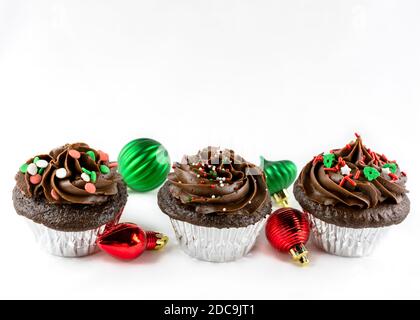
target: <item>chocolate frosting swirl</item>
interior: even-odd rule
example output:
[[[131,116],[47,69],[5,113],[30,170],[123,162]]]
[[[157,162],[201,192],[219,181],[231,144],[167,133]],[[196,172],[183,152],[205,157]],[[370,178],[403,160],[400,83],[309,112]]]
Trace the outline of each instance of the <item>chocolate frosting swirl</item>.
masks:
[[[47,161],[48,165],[41,171],[40,169],[37,175],[41,175],[38,180],[33,178],[35,175],[27,170],[23,172],[19,172],[16,177],[18,188],[29,197],[45,196],[48,202],[60,204],[64,203],[81,204],[99,204],[105,202],[109,197],[118,193],[117,183],[121,178],[116,172],[116,167],[109,163],[108,155],[102,151],[98,151],[91,148],[86,143],[75,143],[73,144],[67,144],[61,147],[54,149],[47,155],[41,155],[30,159],[26,162],[26,166],[32,164],[35,159],[41,159]]]
[[[235,155],[234,151],[226,149],[221,151],[211,146],[200,151],[195,156],[186,156],[181,163],[174,163],[173,167],[174,171],[168,175],[168,179],[170,183],[170,191],[173,196],[181,201],[185,205],[193,207],[197,213],[206,214],[227,214],[252,213],[259,209],[267,200],[269,196],[265,178],[261,169],[253,164],[249,163],[239,156]]]
[[[298,179],[297,183],[301,186],[308,197],[319,204],[337,206],[346,206],[364,208],[373,208],[382,203],[392,203],[396,204],[400,203],[407,192],[405,185],[407,179],[405,173],[401,172],[399,166],[393,161],[389,161],[385,155],[381,155],[370,150],[362,143],[362,139],[357,134],[357,139],[341,149],[332,150],[329,154],[325,153],[316,157],[304,167]],[[334,159],[332,165],[325,165],[324,160],[326,156]],[[368,171],[374,171],[374,176],[370,175]]]

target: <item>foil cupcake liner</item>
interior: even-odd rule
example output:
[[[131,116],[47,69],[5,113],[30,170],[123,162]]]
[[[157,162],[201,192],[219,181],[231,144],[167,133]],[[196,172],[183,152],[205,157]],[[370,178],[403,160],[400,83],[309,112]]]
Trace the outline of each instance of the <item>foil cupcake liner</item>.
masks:
[[[339,227],[333,224],[327,223],[306,212],[311,228],[312,234],[312,238],[317,246],[329,253],[339,256],[350,257],[362,257],[370,255],[373,251],[378,241],[387,229],[386,227],[354,229],[356,228]]]
[[[106,225],[103,225],[98,228],[90,230],[77,232],[68,232],[55,230],[29,220],[28,223],[34,234],[37,241],[41,248],[54,255],[64,257],[80,257],[90,255],[96,253],[99,249],[96,244],[97,236],[104,231]]]
[[[183,251],[192,257],[201,260],[212,262],[227,262],[236,260],[248,254],[254,245],[259,234],[266,220],[266,218],[252,225],[241,228],[220,228],[198,226],[172,218],[170,219],[179,243]]]

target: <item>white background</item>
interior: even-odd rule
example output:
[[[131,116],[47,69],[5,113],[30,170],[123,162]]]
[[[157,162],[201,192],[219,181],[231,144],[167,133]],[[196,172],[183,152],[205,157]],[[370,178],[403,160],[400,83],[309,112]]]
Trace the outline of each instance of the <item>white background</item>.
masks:
[[[420,1],[301,1],[75,1],[0,1],[0,93],[1,125],[0,298],[162,298],[166,299],[303,298],[420,298],[419,218],[418,205],[419,187],[420,19]],[[289,258],[272,250],[262,233],[251,255],[234,263],[214,264],[194,260],[185,255],[177,245],[167,217],[161,213],[156,203],[156,193],[131,194],[123,219],[137,223],[145,228],[166,232],[172,240],[165,251],[147,253],[135,261],[125,263],[102,254],[80,259],[68,259],[51,256],[39,250],[23,218],[15,214],[11,199],[15,171],[27,158],[67,142],[87,141],[91,146],[107,150],[115,160],[124,143],[139,137],[151,137],[163,142],[174,160],[210,144],[234,149],[249,161],[257,162],[260,155],[276,160],[292,159],[301,167],[319,152],[344,145],[353,139],[355,130],[362,134],[367,145],[396,159],[408,173],[412,213],[403,224],[391,228],[372,256],[361,259],[340,258],[323,253],[310,244],[312,265],[304,269],[295,266]]]

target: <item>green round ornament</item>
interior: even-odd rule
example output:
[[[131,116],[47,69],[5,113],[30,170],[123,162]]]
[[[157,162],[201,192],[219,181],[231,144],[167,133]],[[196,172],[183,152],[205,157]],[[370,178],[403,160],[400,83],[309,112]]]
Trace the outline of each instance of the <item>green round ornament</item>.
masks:
[[[278,204],[284,206],[288,206],[288,199],[286,189],[293,183],[297,176],[297,167],[295,163],[289,160],[273,161],[269,161],[261,156],[261,169],[262,167],[266,176],[267,185],[270,193]]]
[[[140,138],[130,142],[123,147],[118,157],[118,169],[123,179],[129,188],[139,192],[146,192],[155,189],[161,185],[166,179],[171,167],[171,162],[167,151],[159,142],[152,139],[144,138]]]

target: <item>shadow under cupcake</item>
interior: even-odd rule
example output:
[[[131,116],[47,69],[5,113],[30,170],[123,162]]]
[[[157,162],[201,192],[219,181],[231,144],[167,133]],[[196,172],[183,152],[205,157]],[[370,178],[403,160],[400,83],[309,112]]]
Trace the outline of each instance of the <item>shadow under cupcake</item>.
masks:
[[[233,261],[246,255],[252,248],[267,216],[271,213],[271,200],[263,173],[260,168],[246,161],[231,150],[220,150],[211,146],[200,151],[196,155],[184,157],[181,163],[175,163],[167,181],[159,191],[158,196],[158,204],[162,211],[169,216],[177,238],[182,249],[189,255],[198,259],[213,262],[222,262]]]

